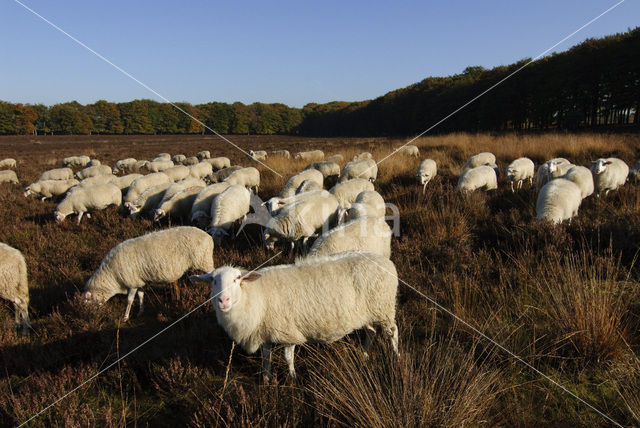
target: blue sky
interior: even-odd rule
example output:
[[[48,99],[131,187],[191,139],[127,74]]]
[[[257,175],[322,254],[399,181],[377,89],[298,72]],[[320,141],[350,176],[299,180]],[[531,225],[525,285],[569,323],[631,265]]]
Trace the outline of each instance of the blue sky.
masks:
[[[461,72],[468,65],[480,65],[489,68],[537,55],[613,5],[616,1],[573,0],[507,1],[425,1],[419,2],[335,1],[312,2],[290,1],[248,2],[186,1],[153,1],[23,0],[25,4],[172,101],[185,101],[196,104],[210,101],[279,102],[298,107],[310,102],[370,99],[431,76],[445,76]],[[54,104],[74,100],[86,105],[101,99],[118,102],[142,98],[161,100],[29,12],[13,0],[1,0],[0,5],[0,99],[13,102]],[[561,52],[587,38],[623,32],[640,24],[640,0],[627,0],[617,8],[555,49]]]

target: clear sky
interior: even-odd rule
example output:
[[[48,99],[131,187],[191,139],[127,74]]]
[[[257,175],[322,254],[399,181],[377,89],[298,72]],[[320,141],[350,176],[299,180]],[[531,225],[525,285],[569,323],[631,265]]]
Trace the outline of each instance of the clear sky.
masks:
[[[536,56],[617,2],[589,0],[484,1],[472,0],[384,2],[372,1],[235,1],[89,0],[19,0],[172,101],[185,101],[195,104],[211,101],[232,102],[279,102],[299,108],[309,102],[348,101],[370,99],[431,76],[445,76],[461,72],[468,65],[480,65],[488,68]],[[161,100],[29,12],[13,0],[0,0],[0,101],[52,104],[74,100],[86,105],[101,99],[117,102],[143,98]],[[560,52],[588,38],[623,32],[640,24],[640,0],[627,0],[617,8],[554,49]]]

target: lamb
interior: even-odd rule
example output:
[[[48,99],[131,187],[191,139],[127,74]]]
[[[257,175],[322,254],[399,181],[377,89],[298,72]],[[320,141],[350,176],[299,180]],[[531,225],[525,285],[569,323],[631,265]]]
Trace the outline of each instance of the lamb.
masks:
[[[202,151],[201,151],[196,154],[196,156],[201,162],[203,159],[207,159],[211,158],[211,156],[210,151],[206,150]]]
[[[62,167],[68,167],[77,166],[84,167],[92,160],[88,157],[90,156],[83,155],[81,156],[72,156],[64,158],[61,163]]]
[[[350,251],[334,255],[297,260],[294,264],[269,267],[250,272],[229,266],[225,266],[207,274],[189,277],[194,281],[206,281],[212,285],[211,299],[216,311],[217,320],[230,337],[249,353],[253,353],[262,347],[265,380],[270,380],[271,344],[285,344],[284,352],[290,375],[295,378],[294,357],[295,346],[309,341],[333,342],[358,329],[365,328],[370,332],[377,326],[390,338],[393,351],[398,354],[398,329],[395,321],[396,299],[398,284],[396,268],[390,260],[382,256],[360,251]],[[369,350],[372,337],[368,333],[365,349]]]
[[[463,172],[470,169],[483,165],[492,164],[496,164],[496,159],[495,155],[489,152],[482,152],[470,157],[463,166],[462,169]]]
[[[611,190],[615,190],[626,182],[627,177],[629,173],[629,168],[625,162],[617,158],[601,158],[593,162],[592,161],[591,171],[593,175],[596,194],[597,198],[604,191],[606,196]]]
[[[132,182],[126,195],[123,200],[125,202],[132,202],[143,192],[147,189],[155,185],[160,184],[166,182],[170,182],[170,178],[166,174],[162,173],[153,173],[148,175],[141,177],[137,179]]]
[[[308,197],[314,196],[320,194],[330,194],[326,191],[321,189],[311,191],[298,193],[293,196],[286,198],[277,197],[273,197],[266,201],[262,205],[266,206],[271,216],[275,216],[279,212],[281,208],[289,204],[297,202]]]
[[[402,154],[415,157],[419,157],[419,150],[417,146],[413,145],[405,145],[401,147],[394,150],[393,154]]]
[[[125,208],[129,210],[129,216],[133,219],[138,217],[142,213],[150,212],[159,206],[167,189],[173,184],[169,181],[165,182],[151,187],[142,192],[134,201],[124,203]]]
[[[311,180],[317,183],[322,186],[324,177],[322,173],[315,169],[306,169],[301,172],[289,178],[285,184],[283,189],[278,196],[281,198],[287,198],[292,196],[296,194],[296,189],[300,186],[303,181],[307,180]]]
[[[417,177],[420,183],[423,187],[423,195],[426,191],[426,187],[430,180],[437,175],[437,166],[435,161],[431,159],[425,159],[419,164],[417,171]]]
[[[191,209],[190,221],[198,226],[203,227],[210,222],[211,214],[211,206],[214,198],[228,188],[230,184],[224,182],[212,184],[201,189],[193,202]]]
[[[339,183],[328,191],[335,196],[342,208],[347,209],[356,199],[359,194],[364,191],[374,191],[374,186],[370,181],[360,178],[357,178]]]
[[[59,168],[46,171],[40,175],[37,181],[54,180],[66,180],[75,178],[72,169],[68,168]]]
[[[196,178],[203,179],[213,173],[212,165],[206,162],[202,162],[195,165],[189,166],[189,172],[190,176]]]
[[[193,156],[189,157],[188,157],[183,161],[183,165],[188,166],[196,165],[201,162],[200,161],[197,157]]]
[[[298,194],[312,191],[317,190],[321,190],[323,189],[322,185],[313,180],[307,179],[302,182],[298,187],[295,192],[295,194]]]
[[[244,219],[250,210],[250,204],[251,194],[243,185],[230,185],[225,191],[213,198],[210,211],[211,219],[210,227],[207,232],[212,235],[213,239],[218,243],[223,236],[229,236],[228,232],[235,223]]]
[[[30,326],[30,321],[28,313],[29,295],[26,263],[22,253],[18,250],[4,243],[0,243],[0,297],[13,303],[14,307],[14,317],[16,328],[21,326],[23,330],[27,330]]]
[[[51,180],[39,181],[31,184],[25,188],[24,194],[25,198],[32,194],[38,197],[43,201],[48,198],[51,198],[65,194],[70,188],[79,184],[79,180],[74,179],[68,180]]]
[[[359,193],[355,200],[351,205],[346,213],[346,217],[350,220],[365,217],[369,217],[384,218],[386,211],[386,206],[383,198],[377,191],[364,191]],[[340,224],[344,219],[344,214],[341,210],[340,217]]]
[[[101,210],[113,204],[120,205],[122,199],[122,195],[120,189],[112,184],[98,184],[93,186],[79,188],[68,194],[63,201],[59,203],[54,213],[55,218],[58,223],[62,222],[69,214],[78,214],[77,224],[80,224],[82,216],[86,213],[93,210]]]
[[[203,162],[205,162],[210,163],[214,171],[222,170],[222,169],[230,167],[230,160],[226,157],[215,157],[217,158],[204,159]]]
[[[200,187],[190,187],[179,192],[170,199],[163,202],[154,212],[154,221],[157,222],[166,217],[185,219],[190,215],[192,206],[195,199],[202,188]]]
[[[339,154],[335,154],[326,158],[327,161],[332,161],[338,163],[338,164],[344,162],[344,158],[343,155]]]
[[[3,170],[1,171],[0,172],[0,183],[8,183],[19,184],[19,181],[15,172],[16,171],[10,170]]]
[[[137,294],[140,306],[139,315],[143,312],[143,292],[141,288],[147,283],[171,283],[176,281],[191,269],[208,272],[214,269],[213,253],[214,245],[210,236],[205,232],[190,226],[182,226],[154,232],[122,242],[109,251],[97,269],[86,283],[83,295],[86,301],[104,303],[116,294],[127,294],[127,305],[124,316],[124,322],[128,320],[132,305]]]
[[[482,165],[474,168],[465,170],[458,180],[457,188],[459,192],[463,192],[464,193],[474,191],[479,189],[483,189],[487,191],[497,189],[497,176],[493,167],[486,165]]]
[[[315,162],[308,165],[305,170],[313,169],[317,170],[323,174],[324,180],[328,178],[333,177],[337,178],[341,172],[340,167],[336,162],[330,161],[323,161],[321,162]]]
[[[536,190],[539,191],[547,183],[552,179],[550,169],[553,168],[552,165],[571,164],[568,160],[564,158],[555,158],[547,161],[538,168],[537,176],[536,181]]]
[[[186,160],[186,156],[183,154],[175,154],[171,159],[174,163],[174,165],[181,165]]]
[[[372,159],[373,157],[371,153],[367,152],[363,152],[353,157],[353,161],[355,161],[365,159]]]
[[[171,168],[167,169],[163,171],[169,178],[171,181],[176,182],[184,179],[190,176],[190,172],[191,170],[187,167],[183,165],[178,165]]]
[[[262,161],[266,160],[267,156],[267,152],[263,150],[256,151],[250,150],[249,152],[249,156],[254,160],[258,161]]]
[[[309,251],[308,257],[314,257],[339,253],[344,251],[355,250],[363,250],[389,258],[391,254],[391,239],[392,233],[390,228],[383,217],[362,217],[348,222],[323,233],[314,243]]]
[[[16,168],[17,163],[15,159],[11,158],[5,158],[7,159],[0,160],[0,168]]]
[[[116,162],[112,171],[113,174],[117,174],[123,172],[132,172],[136,170],[136,166],[137,160],[134,158],[128,158],[122,159]]]
[[[224,181],[227,178],[234,172],[243,168],[243,167],[237,165],[233,165],[235,166],[226,167],[217,171],[206,177],[210,183],[215,183]]]
[[[532,160],[525,157],[521,157],[510,163],[506,170],[506,177],[510,184],[512,192],[515,192],[514,187],[514,181],[516,184],[516,188],[520,190],[524,181],[529,179],[529,184],[533,185],[534,168],[534,164]]]
[[[278,156],[283,157],[287,159],[290,159],[291,157],[290,152],[287,150],[276,150],[271,152],[273,156]]]
[[[639,183],[640,181],[640,160],[636,162],[636,163],[630,171],[628,177],[630,182],[635,183]]]
[[[112,168],[106,165],[98,165],[96,166],[91,166],[84,169],[76,173],[76,177],[81,180],[92,177],[100,175],[112,175]]]
[[[310,151],[298,152],[294,157],[294,159],[299,160],[297,159],[309,162],[322,161],[324,158],[324,154],[325,153],[320,150],[314,150]]]
[[[594,181],[591,172],[588,168],[581,166],[572,166],[566,173],[563,177],[564,178],[577,184],[581,191],[581,198],[583,199],[593,194],[594,190]]]
[[[103,184],[111,182],[116,176],[110,173],[107,175],[98,175],[83,179],[79,183],[78,187],[86,187],[91,186],[97,184]]]
[[[578,213],[578,209],[582,200],[580,187],[571,181],[563,178],[552,180],[542,187],[537,199],[536,205],[537,219],[549,221],[554,224],[558,224],[565,220],[569,220]]]
[[[366,179],[374,182],[377,177],[378,169],[376,162],[371,159],[363,159],[363,160],[347,163],[342,170],[338,179],[338,183],[339,183],[356,178]]]
[[[260,175],[259,171],[255,168],[251,167],[242,168],[235,171],[227,177],[224,181],[232,185],[241,185],[249,189],[253,189],[255,194],[257,194],[259,188],[260,182]]]
[[[146,170],[152,173],[161,172],[174,166],[173,162],[169,159],[165,160],[155,160],[155,159],[151,162],[145,162],[143,166],[140,167],[140,170]]]

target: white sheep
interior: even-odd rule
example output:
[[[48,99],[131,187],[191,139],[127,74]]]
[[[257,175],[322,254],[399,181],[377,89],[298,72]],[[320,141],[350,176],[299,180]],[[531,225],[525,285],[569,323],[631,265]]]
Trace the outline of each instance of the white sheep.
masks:
[[[548,168],[548,172],[549,180],[551,180],[562,177],[571,169],[574,165],[570,163],[551,163]]]
[[[413,145],[405,145],[399,148],[395,149],[394,150],[393,154],[402,154],[415,157],[419,157],[419,150],[417,146]]]
[[[11,158],[5,158],[7,159],[0,160],[0,168],[16,168],[17,163],[15,159]]]
[[[174,166],[174,164],[170,159],[162,159],[154,160],[150,162],[146,161],[140,168],[141,171],[146,170],[152,173],[161,172]]]
[[[43,201],[48,198],[51,198],[65,194],[70,188],[79,184],[79,180],[74,179],[68,180],[51,180],[39,181],[31,184],[25,188],[24,194],[25,198],[32,194],[39,198]]]
[[[322,161],[320,162],[315,162],[310,164],[305,167],[305,170],[314,169],[322,173],[325,180],[328,178],[334,177],[337,179],[341,172],[340,167],[336,162],[332,161]]]
[[[263,150],[261,150],[255,151],[251,150],[249,151],[249,155],[253,160],[260,161],[265,161],[267,157],[267,152]]]
[[[619,187],[624,185],[629,173],[629,167],[625,162],[617,158],[601,158],[593,162],[592,161],[591,171],[593,175],[596,194],[598,198],[604,190],[605,196],[612,190],[615,190]]]
[[[430,180],[437,175],[437,166],[435,161],[431,159],[425,159],[419,164],[416,175],[420,184],[423,186],[423,195],[426,191],[426,187]]]
[[[76,166],[85,167],[91,160],[89,156],[83,155],[81,156],[72,156],[64,158],[61,163],[62,167],[69,167]]]
[[[338,183],[357,178],[366,179],[373,182],[377,179],[378,168],[376,162],[371,159],[365,159],[347,163],[343,168],[338,179]]]
[[[198,179],[194,177],[189,177],[185,179],[175,183],[168,187],[160,204],[164,203],[170,199],[175,195],[180,192],[186,189],[193,187],[197,187],[201,189],[206,187],[206,183],[202,180]]]
[[[191,170],[187,167],[183,165],[177,165],[173,167],[163,171],[169,178],[171,181],[176,182],[184,179],[190,176]]]
[[[335,162],[339,164],[343,162],[344,162],[344,158],[342,154],[335,154],[326,158],[327,161],[331,161]]]
[[[59,203],[54,213],[56,222],[61,223],[69,214],[78,214],[77,224],[79,224],[84,214],[94,210],[102,210],[106,208],[110,205],[120,205],[122,200],[122,194],[119,188],[111,184],[98,184],[93,186],[78,188],[67,195],[64,200]],[[89,218],[91,214],[87,214]]]
[[[22,326],[23,330],[28,330],[30,321],[28,313],[29,295],[26,263],[22,253],[18,250],[4,243],[0,243],[0,297],[13,303],[14,309],[14,318],[16,327]]]
[[[213,173],[213,168],[211,164],[206,162],[200,162],[199,164],[193,165],[189,167],[189,172],[190,176],[196,178],[203,179]]]
[[[306,192],[301,192],[287,198],[273,197],[268,200],[261,205],[266,206],[271,216],[275,216],[279,212],[281,208],[289,204],[297,202],[308,197],[314,196],[320,194],[329,194],[326,190],[319,189]]]
[[[171,156],[169,153],[163,152],[165,153],[161,153],[157,154],[154,160],[171,160]]]
[[[147,283],[171,283],[176,281],[191,269],[208,272],[214,269],[213,253],[214,245],[210,236],[205,232],[191,226],[182,226],[154,232],[122,242],[109,251],[98,268],[86,283],[83,295],[86,300],[100,303],[104,303],[116,294],[127,294],[127,306],[124,316],[124,321],[128,320],[133,302],[137,293],[140,306],[139,314],[143,313],[143,292],[141,288]]]
[[[145,169],[146,169],[146,164],[150,162],[146,160],[138,160],[134,165],[132,171],[135,172],[139,172]]]
[[[594,181],[591,172],[588,168],[581,166],[573,166],[567,171],[563,177],[564,178],[577,184],[581,191],[581,198],[583,199],[593,194],[594,190]]]
[[[309,257],[313,257],[338,253],[351,250],[362,250],[381,255],[390,259],[391,251],[391,239],[392,233],[390,228],[383,217],[361,217],[348,222],[324,232],[314,243],[309,251]]]
[[[369,190],[370,191],[364,191],[358,194],[354,202],[353,201],[345,214],[341,209],[339,222],[342,223],[346,213],[346,217],[350,220],[365,217],[369,217],[384,218],[386,211],[386,206],[383,198],[378,192]]]
[[[0,183],[8,183],[19,184],[19,179],[18,181],[17,174],[12,170],[3,170],[1,171],[0,172]]]
[[[320,150],[314,150],[310,151],[298,152],[294,157],[294,159],[299,160],[301,160],[309,162],[322,161],[324,158],[324,154],[325,153]]]
[[[210,151],[206,150],[204,150],[197,153],[196,156],[200,161],[211,158],[211,156]]]
[[[134,158],[126,158],[117,161],[114,166],[112,173],[117,174],[123,172],[131,172],[135,171],[137,160]]]
[[[360,178],[355,178],[350,180],[339,183],[328,191],[335,196],[342,208],[347,209],[355,200],[360,193],[364,191],[374,191],[374,185],[368,180]]]
[[[551,169],[555,170],[557,165],[571,164],[568,160],[564,158],[555,158],[547,161],[538,168],[536,182],[536,190],[539,191],[547,183],[553,178],[551,175]],[[555,164],[556,166],[551,166]]]
[[[292,196],[296,194],[296,191],[303,181],[307,180],[311,180],[317,183],[322,187],[324,178],[322,173],[315,169],[305,169],[299,173],[289,178],[286,183],[279,195],[280,198],[287,198]]]
[[[211,207],[213,199],[229,187],[229,183],[223,182],[209,185],[204,188],[202,188],[196,197],[191,208],[190,221],[199,226],[203,227],[210,222],[211,214]]]
[[[368,332],[365,350],[369,350],[372,337],[371,333],[378,326],[389,337],[394,353],[398,354],[398,329],[395,321],[396,299],[398,284],[396,268],[390,260],[382,256],[360,251],[350,251],[330,256],[309,258],[297,261],[293,264],[269,267],[249,272],[227,265],[207,274],[189,277],[195,281],[206,281],[212,285],[211,297],[218,322],[232,339],[250,354],[262,348],[265,379],[270,379],[271,344],[285,344],[284,352],[290,375],[295,378],[294,357],[295,346],[309,341],[322,342],[333,342],[358,329],[365,328]]]
[[[470,157],[463,166],[462,169],[463,172],[470,169],[483,165],[492,164],[496,164],[496,159],[495,155],[489,152],[482,152]]]
[[[463,172],[458,181],[457,188],[458,192],[471,192],[479,189],[490,190],[497,189],[497,178],[495,170],[493,167],[486,165],[482,165],[474,168],[468,169]]]
[[[205,159],[202,161],[208,163],[212,165],[213,170],[217,171],[226,168],[230,167],[230,160],[226,157],[214,157],[216,158]]]
[[[363,152],[353,157],[353,161],[355,161],[365,159],[372,159],[373,157],[371,153],[369,152]]]
[[[116,177],[112,178],[109,182],[117,187],[121,190],[123,194],[126,194],[132,182],[141,177],[142,177],[142,174],[133,173],[135,174],[128,174],[120,177]]]
[[[193,156],[189,157],[188,157],[183,161],[183,165],[188,166],[196,165],[201,162],[200,161],[197,157]]]
[[[531,186],[533,182],[534,170],[534,164],[532,160],[525,157],[521,157],[511,162],[506,169],[506,177],[510,184],[512,192],[515,192],[514,187],[514,181],[516,184],[516,188],[520,190],[524,181],[528,179]]]
[[[98,165],[94,166],[90,166],[76,173],[76,177],[81,180],[92,177],[100,175],[112,175],[112,168],[106,165]]]
[[[171,159],[174,163],[174,165],[182,165],[185,160],[186,160],[186,156],[183,154],[175,154]]]
[[[167,175],[163,173],[153,173],[141,177],[133,181],[129,187],[129,189],[125,196],[123,200],[125,202],[132,202],[143,192],[147,189],[158,184],[171,181]]]
[[[224,181],[227,178],[234,172],[238,170],[243,169],[243,167],[236,165],[232,166],[226,167],[217,171],[206,177],[210,183],[216,183]]]
[[[313,180],[307,179],[302,182],[298,187],[295,192],[297,194],[308,192],[316,190],[322,190],[323,186],[315,181]]]
[[[224,236],[229,236],[228,232],[236,222],[239,222],[245,219],[250,210],[251,193],[242,185],[230,185],[225,191],[213,198],[210,211],[211,219],[210,227],[207,232],[211,235],[217,243]]]
[[[101,165],[101,161],[97,159],[91,159],[89,163],[88,162],[87,167],[97,166]]]
[[[276,150],[271,152],[273,156],[277,156],[287,158],[285,159],[290,159],[291,157],[290,152],[287,150]]]
[[[86,187],[98,184],[103,184],[111,182],[114,178],[118,177],[110,173],[107,175],[97,175],[82,179],[78,185],[78,187]]]
[[[536,204],[536,211],[538,220],[545,220],[555,224],[559,224],[564,220],[569,220],[578,213],[578,209],[582,200],[580,187],[571,181],[563,178],[559,178],[550,181],[542,187],[538,196]]]
[[[629,174],[629,181],[636,184],[640,182],[640,160],[635,163],[635,165],[630,169]]]
[[[165,217],[187,219],[191,212],[191,208],[195,199],[202,188],[200,187],[190,187],[179,192],[170,199],[163,202],[154,212],[154,217],[153,219],[156,223]]]
[[[55,180],[66,180],[75,178],[73,171],[69,168],[58,168],[56,169],[48,170],[42,173],[36,181]]]
[[[260,172],[256,168],[252,167],[248,167],[239,169],[231,173],[224,181],[232,185],[241,185],[251,190],[252,189],[256,195],[259,189],[260,181]]]
[[[124,207],[129,210],[129,215],[131,219],[136,218],[141,214],[150,212],[159,206],[167,189],[173,184],[169,181],[153,186],[145,190],[133,201],[124,203]]]

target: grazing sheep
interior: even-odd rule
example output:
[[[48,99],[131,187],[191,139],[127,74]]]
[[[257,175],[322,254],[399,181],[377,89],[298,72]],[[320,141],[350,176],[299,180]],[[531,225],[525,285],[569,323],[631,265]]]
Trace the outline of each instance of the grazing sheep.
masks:
[[[19,184],[19,181],[15,172],[16,171],[10,170],[3,170],[1,171],[0,172],[0,183],[8,183]]]
[[[367,152],[363,152],[353,157],[353,161],[355,161],[365,159],[372,159],[373,157],[371,153]]]
[[[165,159],[161,160],[155,159],[151,162],[146,162],[140,170],[146,170],[152,173],[161,172],[167,169],[174,167],[174,163],[170,159]]]
[[[112,171],[113,174],[117,174],[123,172],[132,172],[136,170],[136,166],[137,160],[134,158],[128,158],[122,159],[116,162]]]
[[[600,158],[592,163],[591,171],[593,176],[596,194],[597,198],[604,191],[606,196],[611,190],[615,190],[619,187],[625,184],[629,172],[629,168],[625,162],[617,158]]]
[[[148,175],[141,177],[133,181],[129,187],[129,189],[125,196],[123,200],[125,202],[132,202],[143,192],[147,189],[155,185],[171,181],[167,175],[163,173],[153,173]]]
[[[0,242],[0,297],[9,301],[14,304],[14,319],[16,327],[22,326],[23,330],[27,330],[30,326],[30,322],[28,313],[29,295],[26,263],[22,253],[18,250]]]
[[[106,165],[99,165],[95,166],[90,166],[76,173],[76,177],[81,180],[92,177],[102,175],[112,175],[112,168]]]
[[[97,175],[86,178],[80,181],[77,187],[86,187],[98,184],[103,184],[111,182],[116,176],[110,173],[107,175]]]
[[[391,239],[392,233],[390,228],[383,217],[362,217],[348,222],[324,232],[314,243],[309,251],[309,257],[329,255],[351,250],[363,250],[389,258],[391,254]]]
[[[250,150],[249,152],[249,156],[254,160],[258,161],[262,161],[266,160],[267,156],[267,152],[263,150],[256,151]]]
[[[211,219],[210,227],[207,231],[217,243],[224,236],[229,236],[228,232],[235,223],[243,220],[250,211],[250,204],[251,194],[243,185],[230,185],[225,191],[213,198],[210,211]]]
[[[171,160],[171,155],[168,153],[161,153],[157,154],[154,160]]]
[[[190,269],[208,272],[214,269],[213,253],[214,245],[210,235],[194,227],[182,226],[154,232],[122,242],[109,251],[98,268],[86,283],[83,295],[86,300],[104,303],[116,294],[127,294],[127,306],[124,316],[124,321],[128,320],[133,302],[137,293],[140,306],[139,314],[143,313],[143,290],[138,290],[148,283],[174,283]]]
[[[402,154],[415,157],[419,157],[419,150],[417,146],[413,145],[405,145],[401,147],[394,150],[393,154]]]
[[[375,186],[368,180],[360,178],[356,178],[339,183],[328,191],[336,197],[341,207],[345,209],[349,207],[356,199],[359,194],[364,191],[373,191]]]
[[[64,158],[61,163],[62,167],[70,167],[77,166],[84,167],[92,160],[88,157],[90,156],[83,155],[81,156],[72,156]]]
[[[583,199],[593,194],[594,190],[594,181],[591,172],[588,168],[581,166],[572,166],[566,173],[562,178],[564,178],[575,183],[580,188],[581,192],[581,198]]]
[[[32,194],[39,198],[43,201],[48,198],[51,198],[65,194],[70,188],[79,184],[79,180],[74,179],[68,180],[51,180],[39,181],[31,184],[25,188],[24,194],[25,198]]]
[[[299,160],[297,159],[309,162],[322,161],[324,158],[324,154],[325,153],[320,150],[314,150],[310,151],[298,152],[294,157],[294,159]]]
[[[184,179],[190,176],[190,172],[191,170],[187,167],[183,165],[177,165],[173,167],[163,171],[169,178],[171,181],[176,182]]]
[[[435,161],[431,159],[425,159],[419,164],[417,171],[417,177],[420,183],[423,187],[423,195],[426,191],[426,187],[430,180],[437,175],[437,166]]]
[[[322,173],[325,180],[333,177],[337,178],[341,172],[340,167],[336,162],[330,161],[324,161],[320,162],[315,162],[308,165],[305,170],[313,169],[317,170]]]
[[[555,224],[559,224],[564,220],[569,220],[578,213],[578,209],[582,200],[580,187],[571,181],[563,178],[559,178],[550,181],[542,187],[538,196],[536,204],[536,211],[538,220],[545,220]]]
[[[373,182],[377,179],[378,168],[376,162],[371,159],[363,159],[363,160],[347,163],[342,170],[338,179],[338,183],[339,183],[356,178],[366,179]]]
[[[167,189],[161,202],[161,204],[171,199],[175,195],[180,192],[186,189],[193,187],[197,187],[201,189],[206,187],[206,183],[202,180],[198,179],[194,177],[188,177],[187,179],[174,183],[169,187]]]
[[[211,164],[206,162],[202,162],[195,165],[189,166],[189,172],[190,176],[196,178],[203,179],[213,173],[213,169]]]
[[[531,186],[532,185],[534,173],[534,164],[532,160],[525,157],[521,157],[510,163],[506,170],[506,177],[510,184],[512,192],[515,192],[514,187],[514,181],[516,184],[516,188],[520,190],[524,181],[528,179]]]
[[[200,161],[197,157],[193,156],[189,157],[188,157],[183,161],[183,165],[188,166],[196,165],[201,162]]]
[[[257,194],[259,189],[260,181],[260,175],[259,171],[255,168],[251,167],[242,168],[235,171],[224,180],[231,185],[241,185],[251,190],[253,189],[254,193]]]
[[[295,346],[309,341],[333,342],[356,330],[363,328],[374,332],[377,325],[390,338],[393,351],[398,354],[398,329],[395,321],[396,299],[398,284],[396,268],[389,259],[379,255],[358,251],[350,251],[330,256],[309,258],[297,261],[293,264],[269,267],[250,272],[227,266],[222,267],[208,274],[190,277],[189,279],[209,282],[212,287],[211,296],[218,322],[232,339],[250,354],[262,347],[265,380],[270,378],[271,344],[285,344],[284,352],[290,375],[295,378],[294,357]],[[369,332],[364,350],[369,350],[372,336]]]
[[[206,162],[212,165],[213,170],[217,171],[230,167],[230,160],[226,157],[215,157],[217,158],[204,159],[203,162]]]
[[[15,159],[11,158],[5,158],[7,159],[0,160],[0,168],[16,168],[17,163]]]
[[[286,198],[277,197],[273,197],[266,201],[262,205],[266,206],[271,216],[275,216],[280,210],[284,206],[292,203],[297,202],[308,197],[314,196],[322,193],[326,194],[330,193],[321,189],[305,192],[297,193],[293,196]]]
[[[276,150],[271,152],[273,156],[278,156],[283,157],[287,159],[290,159],[291,156],[289,151],[287,150]]]
[[[142,171],[147,168],[145,166],[150,162],[146,160],[138,160],[135,164],[132,170],[134,172],[138,172]]]
[[[89,163],[88,162],[87,167],[97,166],[101,165],[101,161],[97,159],[91,159]]]
[[[58,223],[62,222],[69,214],[78,214],[77,224],[80,224],[81,219],[84,214],[94,210],[102,210],[106,208],[110,205],[120,205],[122,200],[122,194],[119,188],[111,184],[98,184],[93,186],[77,188],[66,196],[64,200],[59,203],[54,213],[54,217]],[[87,214],[89,218],[91,214]]]
[[[350,220],[365,217],[369,217],[384,218],[386,211],[386,206],[383,198],[377,191],[364,191],[359,193],[355,200],[351,205],[346,213],[346,217]],[[340,217],[340,224],[344,218],[343,212],[341,210]]]
[[[539,191],[545,184],[549,182],[552,178],[550,170],[553,169],[555,170],[555,167],[552,167],[553,164],[557,165],[570,164],[568,160],[564,158],[555,158],[547,161],[538,168],[536,182],[536,190]]]
[[[197,153],[196,156],[200,161],[211,158],[211,156],[210,151],[206,150],[205,150]]]
[[[191,208],[195,199],[202,188],[200,187],[190,187],[179,192],[170,199],[163,202],[154,212],[154,217],[153,219],[156,223],[165,217],[178,218],[183,220],[187,219],[191,212]]]
[[[196,197],[192,205],[191,210],[190,221],[200,227],[205,227],[206,224],[210,222],[211,216],[211,206],[214,198],[228,188],[229,184],[225,182],[208,185],[204,188],[202,188]]]
[[[496,159],[495,155],[489,152],[482,152],[470,157],[463,166],[462,169],[463,172],[470,169],[483,165],[492,164],[496,164]]]
[[[75,178],[73,171],[69,168],[58,168],[56,169],[48,170],[41,174],[37,181],[54,180],[66,180]]]
[[[628,177],[630,182],[634,183],[635,184],[640,183],[640,160],[636,162],[636,163],[630,171]]]
[[[132,182],[138,178],[142,177],[142,174],[128,174],[120,177],[116,177],[112,178],[109,182],[119,188],[123,194],[126,194]]]
[[[483,189],[487,191],[497,189],[497,177],[494,168],[488,165],[482,165],[474,168],[465,170],[458,180],[457,189],[460,192],[471,192],[479,189]]]
[[[289,178],[285,184],[283,189],[278,196],[281,198],[287,198],[292,196],[296,194],[296,191],[303,181],[307,180],[311,180],[317,183],[322,186],[324,177],[322,173],[315,169],[305,169],[299,173]]]
[[[338,163],[338,164],[344,162],[344,158],[343,155],[339,154],[335,154],[326,158],[327,161],[332,161]]]
[[[182,165],[185,160],[186,160],[186,156],[183,154],[175,154],[171,159],[174,163],[174,165]]]
[[[166,191],[173,183],[169,181],[148,188],[141,193],[134,201],[124,203],[125,208],[129,210],[129,215],[132,219],[136,218],[143,213],[148,213],[154,210],[161,202]]]
[[[295,192],[295,194],[298,194],[312,191],[317,190],[321,190],[323,189],[322,185],[313,180],[307,179],[302,182],[298,187]]]
[[[226,167],[215,172],[208,176],[207,179],[212,183],[222,182],[227,178],[234,172],[238,170],[243,169],[243,167],[237,165],[233,165],[235,166]]]

